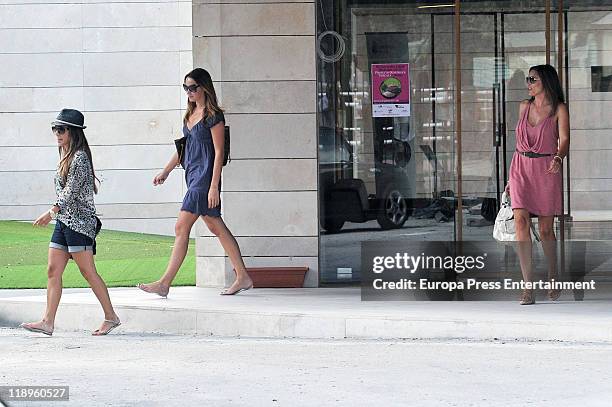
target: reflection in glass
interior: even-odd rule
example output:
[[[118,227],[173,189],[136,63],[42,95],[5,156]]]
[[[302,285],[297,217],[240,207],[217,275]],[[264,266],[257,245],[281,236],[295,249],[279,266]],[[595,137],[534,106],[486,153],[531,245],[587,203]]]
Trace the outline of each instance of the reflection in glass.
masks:
[[[529,66],[545,63],[544,2],[462,2],[461,29],[462,121],[462,197],[457,196],[454,60],[454,20],[451,9],[421,9],[415,1],[319,0],[317,10],[318,33],[327,33],[321,37],[317,49],[331,58],[317,58],[317,77],[319,136],[320,267],[322,283],[358,282],[360,273],[360,246],[362,241],[385,240],[454,240],[457,228],[462,228],[464,240],[491,240],[493,223],[515,146],[514,129],[517,123],[519,102],[527,97],[525,82]],[[590,72],[591,66],[612,66],[610,11],[573,10],[591,4],[567,1],[567,61],[568,95],[572,116],[571,191],[566,191],[566,210],[576,216],[573,223],[567,222],[568,238],[609,237],[612,220],[608,182],[612,178],[611,167],[598,164],[611,161],[607,146],[611,115],[606,114],[611,99],[606,92],[592,92],[593,87],[604,88],[605,72],[594,79]],[[372,117],[371,65],[381,63],[410,63],[410,117]],[[553,12],[551,24],[551,64],[556,66],[557,20]],[[458,198],[462,200],[464,225],[454,224]]]

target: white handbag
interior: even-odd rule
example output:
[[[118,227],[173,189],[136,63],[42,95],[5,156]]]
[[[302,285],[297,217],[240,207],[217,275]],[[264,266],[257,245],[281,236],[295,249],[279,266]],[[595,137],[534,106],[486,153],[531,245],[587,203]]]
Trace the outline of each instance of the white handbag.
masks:
[[[500,209],[496,217],[493,232],[494,239],[501,242],[511,242],[516,241],[516,235],[514,217],[509,196],[505,190],[502,195]]]
[[[500,209],[496,217],[493,232],[494,239],[500,242],[512,242],[516,241],[516,234],[514,216],[509,195],[505,190],[502,195]],[[530,222],[530,229],[533,236],[536,241],[541,241],[539,236],[534,227],[532,222]]]

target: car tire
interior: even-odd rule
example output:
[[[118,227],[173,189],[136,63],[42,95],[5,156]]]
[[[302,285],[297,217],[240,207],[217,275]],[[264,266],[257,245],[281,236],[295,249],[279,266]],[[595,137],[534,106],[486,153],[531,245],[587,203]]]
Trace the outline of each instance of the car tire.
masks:
[[[390,188],[385,195],[381,210],[383,211],[377,218],[377,222],[383,230],[387,230],[401,228],[408,218],[409,214],[408,205],[406,200],[402,195],[400,191],[394,188]]]

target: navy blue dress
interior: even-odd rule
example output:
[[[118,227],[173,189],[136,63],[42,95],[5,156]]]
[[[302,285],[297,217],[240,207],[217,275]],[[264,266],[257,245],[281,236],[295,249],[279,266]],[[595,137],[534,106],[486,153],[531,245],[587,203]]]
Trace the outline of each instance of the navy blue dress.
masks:
[[[186,183],[188,189],[184,198],[181,209],[199,215],[207,215],[215,217],[221,216],[221,203],[217,206],[213,208],[208,208],[208,194],[212,178],[215,152],[210,128],[221,122],[226,122],[222,113],[217,113],[215,116],[204,119],[195,124],[190,131],[185,123],[183,128],[183,132],[186,137],[186,145],[184,163]]]

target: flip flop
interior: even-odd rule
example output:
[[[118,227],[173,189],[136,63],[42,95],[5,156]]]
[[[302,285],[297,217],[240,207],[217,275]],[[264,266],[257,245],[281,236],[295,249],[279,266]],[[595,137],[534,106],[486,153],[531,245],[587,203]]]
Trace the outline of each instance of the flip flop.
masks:
[[[20,327],[27,330],[31,332],[40,333],[44,334],[48,336],[52,336],[53,332],[54,331],[45,330],[45,329],[28,326],[27,323],[23,323],[18,327]]]
[[[93,332],[92,331],[92,336],[104,336],[109,334],[112,330],[121,325],[121,323],[119,320],[115,321],[111,320],[106,320],[106,319],[103,321],[111,324],[109,328],[108,328],[104,331],[102,331],[98,329]]]

